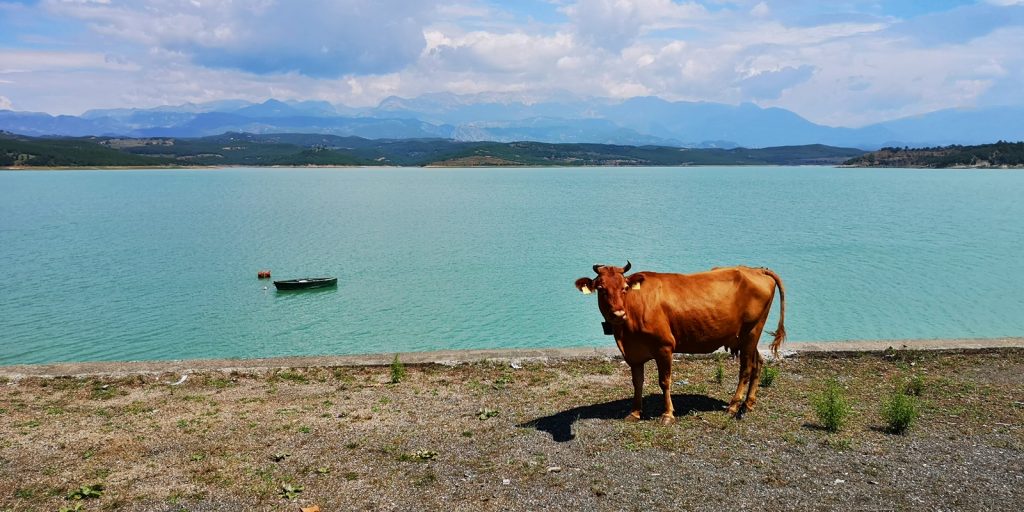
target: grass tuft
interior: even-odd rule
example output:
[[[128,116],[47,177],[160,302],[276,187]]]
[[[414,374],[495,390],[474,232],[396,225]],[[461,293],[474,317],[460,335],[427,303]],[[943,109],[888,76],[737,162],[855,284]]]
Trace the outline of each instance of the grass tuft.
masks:
[[[285,370],[277,373],[275,377],[279,379],[295,383],[303,384],[307,384],[309,380],[307,376],[301,373],[289,370]]]
[[[840,430],[844,424],[851,410],[843,395],[843,391],[837,380],[833,378],[828,380],[824,390],[818,395],[813,398],[813,405],[820,424],[827,430],[831,432],[836,432]]]
[[[475,413],[479,420],[483,421],[495,416],[499,415],[499,411],[487,408],[481,408]]]
[[[290,500],[295,500],[302,491],[303,493],[304,487],[300,485],[284,484],[279,487],[278,496],[285,499]]]
[[[406,374],[406,369],[403,363],[399,359],[398,353],[396,354],[390,366],[390,374],[391,372],[390,383],[393,384],[398,384],[405,378]]]
[[[722,385],[724,378],[724,353],[717,353],[715,357],[716,363],[713,377],[715,382]]]
[[[779,374],[779,370],[776,366],[766,365],[763,369],[761,373],[760,380],[760,387],[770,387]]]
[[[904,434],[912,425],[919,415],[916,398],[904,393],[895,392],[882,406],[882,415],[886,422],[889,432],[897,434]]]
[[[89,485],[83,485],[78,488],[71,491],[67,496],[68,500],[78,501],[88,499],[99,498],[103,496],[104,488],[102,484],[93,484]]]
[[[609,361],[603,361],[595,367],[595,372],[601,375],[612,375],[616,369],[616,365]]]
[[[914,374],[907,382],[904,387],[904,393],[908,395],[917,396],[921,396],[925,387],[925,383],[923,375],[919,374]]]

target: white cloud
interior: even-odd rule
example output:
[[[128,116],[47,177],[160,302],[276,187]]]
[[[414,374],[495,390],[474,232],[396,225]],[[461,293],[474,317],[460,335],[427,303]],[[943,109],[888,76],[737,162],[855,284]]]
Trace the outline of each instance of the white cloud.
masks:
[[[691,26],[708,17],[708,11],[701,5],[695,2],[677,3],[670,0],[581,0],[564,8],[563,12],[567,15],[574,30],[582,38],[592,45],[614,51],[629,45],[639,36],[647,31]]]
[[[0,74],[9,73],[22,73],[47,70],[95,69],[122,70],[137,69],[137,66],[119,57],[101,53],[25,50],[8,48],[0,50]]]
[[[472,32],[459,37],[432,36],[436,44],[427,55],[428,62],[432,61],[437,65],[448,69],[521,73],[542,72],[557,66],[560,59],[573,56],[575,49],[575,43],[572,37],[566,34],[557,34],[550,36],[538,36],[521,33],[498,34],[483,32]]]
[[[0,110],[13,110],[13,105],[9,98],[4,96],[0,96]]]
[[[45,4],[51,13],[88,22],[93,32],[108,39],[111,43],[124,41],[178,51],[204,66],[240,69],[262,74],[296,72],[311,76],[333,78],[352,72],[386,72],[396,70],[415,62],[424,46],[423,26],[435,12],[434,0],[307,0],[300,9],[292,3],[267,0],[248,2],[214,2],[185,4],[160,0],[147,0],[118,4],[46,0]]]
[[[763,1],[757,4],[750,10],[750,14],[755,17],[762,18],[769,16],[771,14],[771,10],[767,4]]]

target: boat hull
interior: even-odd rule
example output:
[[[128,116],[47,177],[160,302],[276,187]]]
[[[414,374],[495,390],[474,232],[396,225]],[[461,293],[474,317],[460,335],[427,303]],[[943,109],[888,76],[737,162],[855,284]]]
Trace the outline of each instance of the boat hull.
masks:
[[[337,285],[337,278],[331,277],[325,277],[323,278],[308,278],[289,280],[275,281],[273,282],[277,290],[297,290],[330,287]]]

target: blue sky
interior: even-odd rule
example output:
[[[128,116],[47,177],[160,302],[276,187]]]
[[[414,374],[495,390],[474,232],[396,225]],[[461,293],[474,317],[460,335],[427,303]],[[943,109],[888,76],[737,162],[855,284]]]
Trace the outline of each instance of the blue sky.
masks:
[[[793,0],[522,0],[518,1],[346,0],[0,0],[0,108],[72,114],[95,108],[150,107],[231,99],[262,101],[268,98],[324,101],[352,106],[370,106],[389,96],[414,97],[425,93],[448,92],[480,99],[533,102],[555,97],[616,98],[656,96],[673,101],[747,102],[789,109],[815,122],[839,126],[855,126],[942,109],[1024,104],[1024,0],[837,1]]]

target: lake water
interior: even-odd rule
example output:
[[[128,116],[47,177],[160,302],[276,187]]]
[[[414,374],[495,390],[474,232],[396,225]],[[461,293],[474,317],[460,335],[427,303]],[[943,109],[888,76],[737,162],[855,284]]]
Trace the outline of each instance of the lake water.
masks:
[[[1024,173],[1012,171],[951,171],[802,168],[695,168],[477,169],[274,169],[0,172],[0,364],[101,360],[142,360],[404,352],[440,349],[611,346],[613,339],[602,335],[595,298],[575,291],[574,279],[592,275],[591,264],[633,262],[635,270],[694,272],[731,264],[772,267],[787,286],[787,328],[791,340],[820,340],[1024,336]],[[340,277],[338,289],[282,294],[255,272],[271,268],[275,279],[328,275]]]

